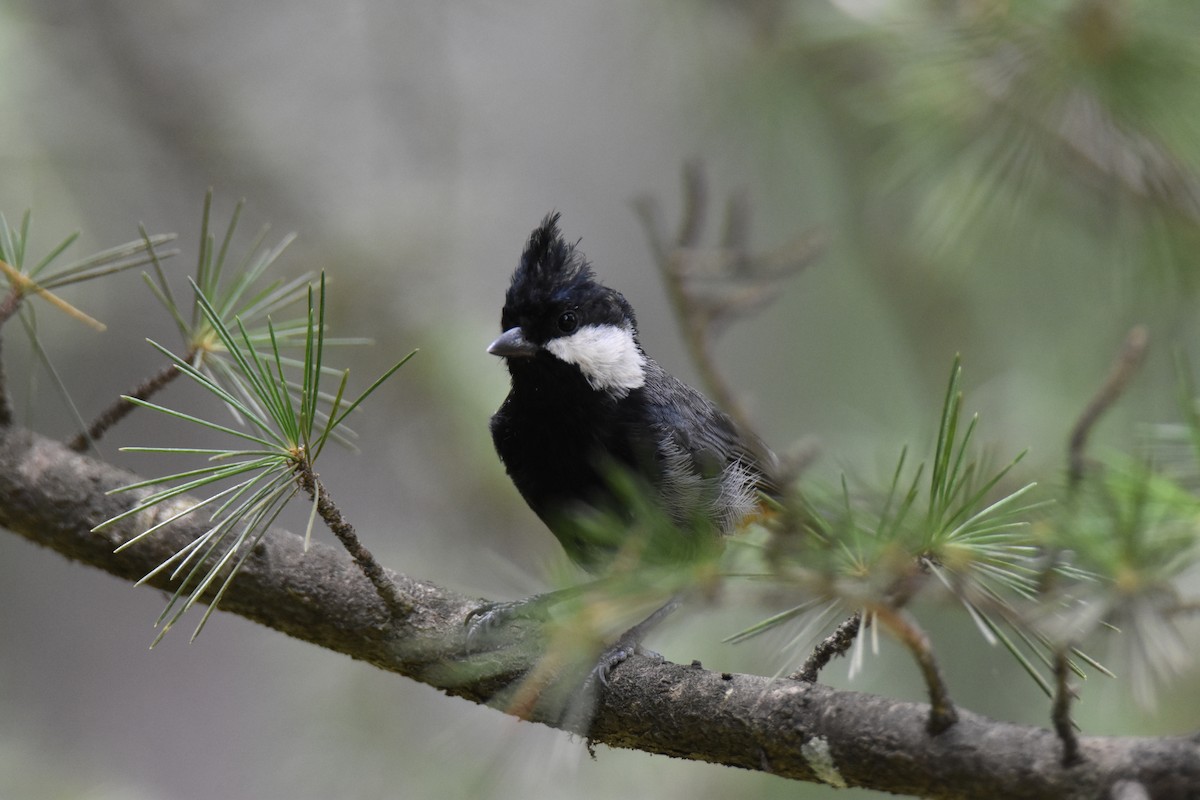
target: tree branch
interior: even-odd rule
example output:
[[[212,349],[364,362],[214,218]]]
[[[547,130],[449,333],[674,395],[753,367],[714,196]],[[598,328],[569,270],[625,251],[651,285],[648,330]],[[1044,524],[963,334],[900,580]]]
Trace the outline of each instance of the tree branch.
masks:
[[[1142,325],[1138,325],[1130,330],[1102,385],[1089,401],[1072,428],[1068,443],[1068,486],[1076,490],[1086,470],[1085,451],[1090,433],[1104,413],[1116,403],[1144,358],[1149,341],[1148,329]]]
[[[174,364],[168,364],[150,377],[139,384],[126,396],[120,397],[98,415],[86,431],[82,431],[67,444],[70,448],[77,451],[83,451],[94,445],[105,433],[131,413],[137,407],[129,398],[145,401],[163,389],[181,374]],[[191,362],[190,356],[184,359]]]
[[[403,617],[412,612],[411,602],[402,595],[378,562],[361,541],[352,525],[347,521],[330,496],[328,491],[308,462],[296,467],[296,479],[310,498],[316,501],[317,511],[330,530],[342,544],[346,551],[375,588],[377,593],[384,602],[393,618]]]
[[[860,632],[861,622],[861,612],[856,612],[838,625],[834,631],[817,645],[813,652],[798,669],[788,677],[792,679],[812,683],[818,680],[820,671],[836,656],[844,655]]]
[[[1146,738],[1080,737],[1078,764],[1064,769],[1057,737],[1049,730],[998,722],[961,710],[959,722],[936,738],[926,735],[929,706],[785,679],[714,672],[636,654],[618,668],[599,697],[586,734],[592,742],[770,772],[783,777],[938,798],[1093,798],[1110,796],[1115,787],[1139,784],[1154,798],[1188,798],[1200,784],[1200,741],[1181,737]],[[222,599],[222,608],[298,638],[370,663],[475,702],[496,704],[534,667],[543,642],[537,624],[520,619],[505,627],[499,649],[476,653],[467,644],[462,621],[479,602],[424,581],[388,573],[413,612],[400,619],[392,618],[375,590],[344,551],[317,544],[305,551],[301,537],[275,530],[260,542]],[[152,523],[150,511],[94,533],[91,528],[137,501],[137,493],[105,494],[132,481],[131,475],[25,430],[0,428],[0,523],[23,537],[128,580],[138,579],[204,529],[201,522],[180,521],[117,556],[112,549]],[[549,712],[527,707],[528,718],[559,727]],[[149,583],[164,588],[161,575]]]

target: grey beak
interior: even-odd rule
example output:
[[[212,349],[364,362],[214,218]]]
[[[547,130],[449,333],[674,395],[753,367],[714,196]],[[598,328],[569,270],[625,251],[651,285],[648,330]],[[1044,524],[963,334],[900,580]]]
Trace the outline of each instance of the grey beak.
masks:
[[[502,357],[529,357],[534,355],[542,348],[526,339],[520,327],[513,327],[503,333],[488,346],[487,353]]]

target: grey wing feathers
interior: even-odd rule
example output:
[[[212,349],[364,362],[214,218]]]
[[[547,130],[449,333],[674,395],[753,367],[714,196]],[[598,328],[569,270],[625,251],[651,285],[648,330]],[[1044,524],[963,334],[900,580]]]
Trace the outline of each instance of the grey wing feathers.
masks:
[[[660,488],[665,504],[681,519],[698,511],[712,516],[723,530],[728,531],[758,506],[757,492],[778,493],[770,477],[774,469],[774,456],[761,440],[740,431],[732,419],[694,389],[664,373],[647,394],[647,414],[657,446],[657,458],[661,475]]]

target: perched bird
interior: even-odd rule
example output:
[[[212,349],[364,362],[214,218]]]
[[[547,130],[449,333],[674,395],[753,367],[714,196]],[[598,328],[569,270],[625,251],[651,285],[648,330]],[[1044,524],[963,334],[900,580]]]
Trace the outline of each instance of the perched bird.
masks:
[[[759,508],[760,492],[776,493],[770,478],[775,458],[760,440],[739,430],[736,423],[703,395],[663,370],[641,347],[633,309],[622,294],[599,283],[582,251],[564,240],[558,228],[559,214],[552,213],[533,231],[512,277],[501,316],[501,333],[487,351],[506,360],[512,389],[489,423],[495,447],[508,474],[527,503],[556,536],[571,559],[589,571],[601,570],[614,547],[611,541],[595,542],[575,520],[580,513],[597,510],[623,516],[629,501],[613,489],[612,470],[620,467],[637,476],[684,536],[695,530],[698,519],[708,523],[706,530],[728,533]]]

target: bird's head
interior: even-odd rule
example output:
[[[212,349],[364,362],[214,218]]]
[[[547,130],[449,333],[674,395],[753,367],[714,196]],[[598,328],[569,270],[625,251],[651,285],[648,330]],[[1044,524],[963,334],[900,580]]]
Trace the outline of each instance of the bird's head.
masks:
[[[634,310],[620,293],[598,283],[585,256],[572,244],[565,243],[558,228],[559,214],[551,213],[533,232],[512,277],[501,316],[502,334],[487,348],[489,353],[506,358],[513,377],[546,367],[574,366],[592,389],[620,398],[645,384],[646,358],[638,342]]]

